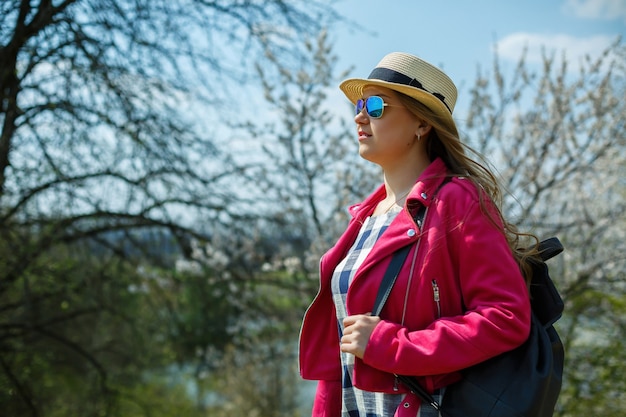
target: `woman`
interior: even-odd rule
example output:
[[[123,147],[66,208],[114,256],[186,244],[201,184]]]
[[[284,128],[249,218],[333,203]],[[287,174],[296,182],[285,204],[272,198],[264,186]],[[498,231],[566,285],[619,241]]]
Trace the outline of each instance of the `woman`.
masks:
[[[339,86],[356,108],[355,119],[361,156],[383,168],[383,184],[361,203],[350,208],[352,219],[334,247],[323,256],[320,265],[320,290],[304,317],[300,339],[300,368],[302,377],[319,381],[313,407],[313,416],[426,416],[436,412],[398,382],[394,374],[417,376],[422,386],[437,398],[445,394],[445,387],[460,379],[460,370],[518,346],[527,338],[530,327],[530,304],[521,266],[528,254],[516,249],[520,235],[503,218],[499,209],[500,194],[496,179],[485,167],[467,156],[452,116],[457,94],[456,86],[442,71],[417,57],[402,53],[393,53],[384,57],[367,79],[349,79]],[[412,246],[380,317],[370,315],[381,280],[394,252],[407,245]],[[426,208],[423,226],[418,228],[414,216],[421,205]]]

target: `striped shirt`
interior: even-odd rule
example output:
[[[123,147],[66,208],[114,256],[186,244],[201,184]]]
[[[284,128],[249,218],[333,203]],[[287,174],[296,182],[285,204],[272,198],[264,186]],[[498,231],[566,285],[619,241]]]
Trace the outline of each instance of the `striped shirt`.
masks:
[[[348,289],[356,272],[373,247],[378,238],[382,235],[399,211],[400,207],[395,207],[395,209],[387,213],[366,219],[352,247],[345,258],[337,265],[331,281],[333,298],[337,313],[339,336],[343,335],[343,319],[347,316],[346,305],[346,297]],[[354,355],[341,352],[342,371],[342,417],[384,417],[393,416],[404,395],[377,393],[360,390],[352,385],[352,373],[354,366]]]

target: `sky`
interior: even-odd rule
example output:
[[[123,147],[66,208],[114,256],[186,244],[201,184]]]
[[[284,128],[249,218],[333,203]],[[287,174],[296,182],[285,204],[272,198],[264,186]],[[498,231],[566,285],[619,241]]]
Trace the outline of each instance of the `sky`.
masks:
[[[528,48],[528,63],[541,62],[541,50],[556,52],[558,57],[564,52],[573,70],[584,54],[595,56],[619,36],[626,44],[626,0],[442,0],[438,1],[410,0],[343,0],[336,3],[337,10],[353,23],[345,23],[333,32],[335,53],[339,56],[339,69],[355,68],[349,76],[365,78],[385,54],[396,51],[412,53],[441,68],[453,79],[460,91],[456,112],[463,112],[469,100],[467,90],[473,85],[479,65],[483,71],[491,71],[496,44],[503,69],[513,68],[521,56],[524,48]]]

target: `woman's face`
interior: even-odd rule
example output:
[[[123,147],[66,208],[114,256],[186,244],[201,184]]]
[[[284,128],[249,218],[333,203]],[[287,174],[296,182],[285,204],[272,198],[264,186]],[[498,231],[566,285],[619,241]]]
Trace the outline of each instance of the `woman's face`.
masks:
[[[354,119],[357,125],[359,148],[359,154],[363,158],[379,165],[384,169],[399,163],[407,158],[415,158],[415,153],[420,151],[421,145],[417,140],[423,125],[407,108],[402,105],[396,93],[392,90],[383,87],[371,86],[363,89],[363,101],[372,96],[380,96],[386,104],[381,118],[370,117],[365,110],[357,114]]]

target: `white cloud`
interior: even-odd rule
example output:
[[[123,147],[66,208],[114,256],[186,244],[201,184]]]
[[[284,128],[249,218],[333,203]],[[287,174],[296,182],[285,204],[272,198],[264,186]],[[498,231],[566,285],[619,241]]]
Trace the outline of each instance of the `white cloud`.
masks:
[[[542,55],[555,56],[559,61],[564,55],[567,62],[571,64],[570,69],[576,69],[586,55],[588,55],[593,58],[598,56],[616,40],[616,37],[605,35],[600,35],[585,37],[577,37],[563,34],[547,35],[519,32],[508,35],[498,42],[495,47],[500,58],[505,60],[518,61],[522,55],[523,52],[526,48],[526,59],[528,63],[542,63]]]
[[[626,1],[622,0],[566,0],[562,6],[562,11],[567,14],[582,18],[593,19],[608,19],[606,20],[620,19],[626,22]]]

